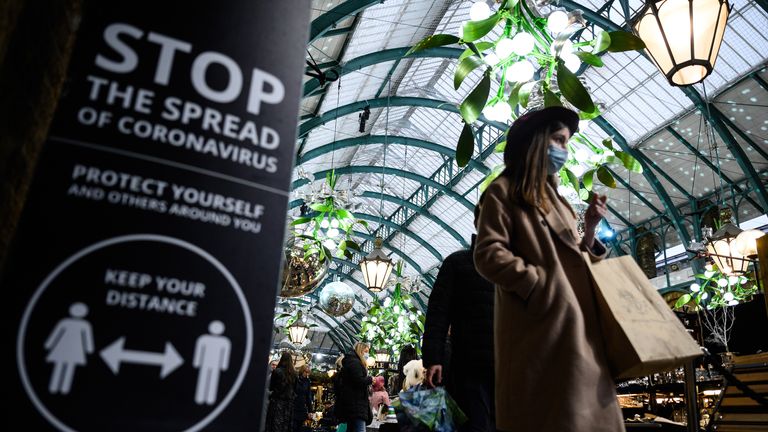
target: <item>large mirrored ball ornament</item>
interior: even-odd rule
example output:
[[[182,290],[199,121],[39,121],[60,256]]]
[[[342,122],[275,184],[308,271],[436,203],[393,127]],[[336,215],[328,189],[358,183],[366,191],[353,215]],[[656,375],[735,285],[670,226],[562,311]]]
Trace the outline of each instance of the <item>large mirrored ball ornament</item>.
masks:
[[[316,289],[327,273],[329,262],[328,260],[321,262],[318,254],[312,254],[306,257],[303,248],[298,246],[286,250],[280,294],[281,297],[299,297],[310,293]]]
[[[325,286],[320,293],[319,298],[319,302],[322,309],[331,316],[340,316],[345,314],[351,310],[355,301],[355,294],[353,289],[348,285],[339,281],[334,281]]]

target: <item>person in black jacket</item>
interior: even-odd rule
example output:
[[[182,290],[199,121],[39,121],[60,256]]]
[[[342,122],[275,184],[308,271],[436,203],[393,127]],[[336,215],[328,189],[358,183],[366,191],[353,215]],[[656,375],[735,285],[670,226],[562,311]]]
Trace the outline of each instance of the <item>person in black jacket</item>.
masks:
[[[372,421],[372,412],[369,405],[368,392],[368,387],[373,382],[367,371],[366,361],[368,357],[369,347],[367,343],[357,342],[354,347],[354,351],[345,354],[342,363],[339,380],[340,384],[337,388],[335,411],[339,421],[347,423],[347,432],[365,432],[366,425]]]
[[[418,360],[419,358],[417,351],[415,347],[411,345],[405,345],[401,350],[399,355],[398,366],[398,373],[395,378],[393,392],[396,394],[403,390],[404,390],[403,385],[405,380],[404,367],[408,363],[413,360]]]
[[[293,365],[293,361],[291,355],[284,351],[277,366],[272,372],[269,385],[270,394],[266,420],[266,432],[291,432],[293,428],[293,420],[294,388],[297,377]]]
[[[294,423],[293,432],[300,432],[304,423],[309,417],[309,413],[312,409],[311,392],[310,387],[311,383],[309,377],[310,373],[310,369],[308,365],[303,365],[300,369],[295,387],[294,412]]]
[[[495,431],[493,318],[495,287],[480,275],[475,268],[473,258],[475,238],[473,234],[471,249],[454,252],[446,258],[441,267],[429,298],[422,349],[424,365],[427,369],[426,384],[431,387],[441,383],[468,417],[468,421],[461,427],[459,431]],[[452,365],[450,375],[443,376],[445,363]],[[475,223],[479,212],[479,204],[475,210]],[[447,353],[450,342],[450,359]]]

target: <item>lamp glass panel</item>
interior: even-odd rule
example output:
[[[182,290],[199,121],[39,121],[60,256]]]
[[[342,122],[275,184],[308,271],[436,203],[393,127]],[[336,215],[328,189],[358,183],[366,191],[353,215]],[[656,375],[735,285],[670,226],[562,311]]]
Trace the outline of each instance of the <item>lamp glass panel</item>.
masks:
[[[664,30],[667,42],[670,44],[674,59],[674,63],[679,64],[691,59],[691,24],[688,0],[667,0],[658,3],[658,18]]]
[[[715,66],[719,50],[721,46],[724,35],[726,28],[726,22],[729,15],[729,11],[727,6],[727,2],[723,2],[721,6],[722,11],[717,25],[717,32],[715,36],[715,40],[711,55],[709,60],[713,67]]]
[[[672,69],[673,64],[668,52],[665,41],[657,22],[650,8],[649,8],[643,16],[636,27],[638,35],[645,43],[646,47],[657,66],[664,74]]]
[[[697,59],[709,60],[709,53],[712,46],[712,41],[715,37],[718,24],[718,14],[721,8],[719,0],[696,0],[694,11],[694,23],[693,27],[694,35],[694,54]]]
[[[737,236],[735,241],[734,248],[737,252],[744,256],[753,256],[757,255],[757,239],[765,235],[765,233],[759,230],[752,229],[744,231]]]
[[[292,343],[297,344],[303,342],[308,332],[308,327],[303,326],[299,325],[300,326],[292,326],[288,328],[289,334],[289,338]]]

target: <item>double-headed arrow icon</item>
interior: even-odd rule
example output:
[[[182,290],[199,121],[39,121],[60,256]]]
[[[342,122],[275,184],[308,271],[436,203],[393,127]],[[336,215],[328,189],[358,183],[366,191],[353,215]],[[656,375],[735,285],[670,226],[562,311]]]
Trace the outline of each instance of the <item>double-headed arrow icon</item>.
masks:
[[[105,362],[114,373],[118,375],[121,362],[161,366],[160,378],[163,379],[185,362],[170,342],[166,342],[164,353],[158,353],[142,351],[128,350],[124,349],[125,337],[120,337],[114,342],[102,350],[101,349],[100,355]]]

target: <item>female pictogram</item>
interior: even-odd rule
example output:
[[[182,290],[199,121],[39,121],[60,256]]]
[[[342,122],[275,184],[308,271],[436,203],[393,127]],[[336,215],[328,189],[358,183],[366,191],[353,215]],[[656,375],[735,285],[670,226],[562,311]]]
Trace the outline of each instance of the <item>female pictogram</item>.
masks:
[[[93,353],[94,349],[92,330],[90,323],[83,318],[88,314],[88,308],[85,304],[78,302],[71,305],[69,311],[71,317],[62,319],[58,323],[47,339],[44,346],[49,351],[46,362],[55,363],[49,384],[49,392],[53,394],[60,393],[65,395],[69,393],[71,388],[76,366],[86,365],[87,355]]]

